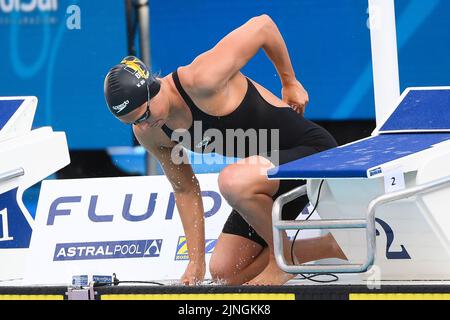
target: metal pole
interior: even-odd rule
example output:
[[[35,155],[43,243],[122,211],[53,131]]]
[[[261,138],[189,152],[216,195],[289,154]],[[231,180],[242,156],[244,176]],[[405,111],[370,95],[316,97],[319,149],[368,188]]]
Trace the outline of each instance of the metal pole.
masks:
[[[150,40],[150,25],[149,4],[149,0],[136,0],[137,14],[138,19],[139,23],[139,32],[141,56],[142,61],[151,69],[151,63]]]
[[[140,44],[141,58],[143,62],[147,65],[150,70],[152,69],[151,57],[150,36],[150,8],[148,0],[136,0],[137,12],[138,19],[139,23],[139,32]],[[158,166],[156,160],[151,155],[147,153],[147,175],[156,175]]]
[[[369,0],[369,25],[371,37],[371,42],[375,101],[376,119],[377,126],[381,124],[392,111],[395,107],[396,102],[400,96],[400,89],[397,45],[396,24],[394,0]]]
[[[17,169],[1,173],[0,174],[0,183],[16,178],[24,175],[24,169],[22,168],[17,168]]]
[[[127,39],[128,55],[136,56],[135,39],[135,25],[136,25],[134,21],[135,15],[133,0],[125,0],[126,16],[127,35]]]

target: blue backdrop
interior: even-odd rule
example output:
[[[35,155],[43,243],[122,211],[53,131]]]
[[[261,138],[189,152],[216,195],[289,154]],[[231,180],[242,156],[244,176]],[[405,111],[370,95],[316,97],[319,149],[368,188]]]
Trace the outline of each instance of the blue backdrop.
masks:
[[[197,55],[210,48],[226,34],[253,16],[266,13],[274,19],[285,39],[297,74],[309,92],[311,101],[305,116],[314,120],[374,119],[374,110],[369,31],[367,27],[367,0],[245,0],[210,1],[204,0],[151,1],[151,37],[153,69],[163,75],[170,73],[178,66],[190,63]],[[0,96],[37,95],[39,102],[35,126],[50,125],[56,130],[67,132],[70,149],[90,149],[132,144],[131,130],[114,119],[106,109],[103,95],[103,79],[109,68],[127,54],[126,47],[124,2],[120,0],[107,1],[69,0],[42,0],[38,2],[58,5],[46,11],[38,7],[28,13],[8,5],[16,0],[0,1],[0,62]],[[450,32],[450,0],[396,0],[401,87],[429,85],[450,85]],[[270,61],[261,51],[245,68],[243,72],[279,95],[281,88],[278,76]],[[80,7],[81,29],[69,30],[66,24],[71,15],[65,11],[72,3]],[[25,5],[31,1],[21,0]]]

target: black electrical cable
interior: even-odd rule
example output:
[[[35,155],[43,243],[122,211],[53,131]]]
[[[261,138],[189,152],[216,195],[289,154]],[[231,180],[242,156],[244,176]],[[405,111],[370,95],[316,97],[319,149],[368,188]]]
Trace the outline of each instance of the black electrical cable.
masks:
[[[309,214],[305,220],[309,220],[309,219],[315,211],[318,205],[319,198],[320,196],[321,190],[324,180],[322,180],[319,186],[318,193],[315,205],[313,209]],[[294,237],[294,240],[291,245],[291,260],[294,265],[295,265],[294,257],[293,252],[295,241],[299,233],[300,229],[298,229]]]
[[[113,281],[111,282],[94,282],[93,287],[97,287],[108,286],[112,285],[116,286],[120,284],[150,284],[162,286],[165,284],[159,282],[153,281],[120,281],[117,277],[115,273],[113,273]]]
[[[336,281],[340,279],[335,275],[326,273],[328,274],[309,274],[311,275],[299,274],[303,277],[299,279],[305,280],[308,280],[313,282],[322,283],[328,283]],[[305,220],[308,220],[312,215],[315,211],[318,205],[321,191],[324,181],[325,180],[322,180],[319,186],[317,198],[315,205],[313,209],[309,214]],[[300,230],[299,228],[294,236],[291,246],[291,260],[293,265],[296,265],[294,259],[294,245]],[[318,280],[312,279],[319,276],[329,276],[335,278],[331,280]]]
[[[159,282],[153,281],[117,281],[115,282],[94,282],[94,283],[93,287],[97,287],[108,286],[114,285],[115,286],[119,284],[151,284],[161,286],[165,285],[164,284]]]

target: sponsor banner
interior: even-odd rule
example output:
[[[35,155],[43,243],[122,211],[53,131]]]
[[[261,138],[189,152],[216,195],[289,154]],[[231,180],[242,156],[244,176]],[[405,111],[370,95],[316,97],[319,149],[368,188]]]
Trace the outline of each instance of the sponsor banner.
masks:
[[[93,275],[116,275],[122,281],[178,280],[184,272],[188,262],[188,250],[185,235],[176,205],[172,187],[165,176],[154,176],[150,177],[134,177],[43,181],[37,209],[34,229],[31,237],[30,250],[24,284],[71,284],[74,276],[86,275],[91,279]],[[220,194],[217,182],[218,174],[198,174],[204,208],[206,245],[205,249],[207,265],[226,220],[232,209]],[[205,278],[211,278],[208,269]]]
[[[73,275],[116,274],[120,280],[178,280],[182,275],[188,262],[185,236],[170,183],[164,175],[151,177],[134,177],[43,181],[36,216],[35,226],[31,239],[29,260],[25,280],[26,284],[48,284],[71,283]],[[207,262],[208,264],[215,243],[230,212],[231,208],[220,195],[217,183],[217,174],[197,175],[201,186],[205,217],[205,225],[207,244]]]

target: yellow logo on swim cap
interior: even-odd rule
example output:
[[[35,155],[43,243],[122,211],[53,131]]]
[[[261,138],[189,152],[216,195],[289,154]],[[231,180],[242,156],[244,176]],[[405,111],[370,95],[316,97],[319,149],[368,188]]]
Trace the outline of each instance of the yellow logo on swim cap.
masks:
[[[124,64],[140,75],[143,79],[148,79],[150,74],[147,68],[138,58],[129,56],[129,57],[124,58],[121,62],[121,64]]]

